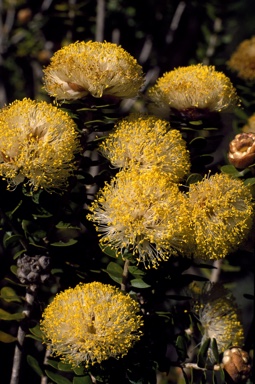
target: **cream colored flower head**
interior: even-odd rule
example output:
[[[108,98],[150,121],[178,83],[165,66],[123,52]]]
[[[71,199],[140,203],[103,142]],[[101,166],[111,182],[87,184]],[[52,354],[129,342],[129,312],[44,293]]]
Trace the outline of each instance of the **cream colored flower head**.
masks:
[[[22,182],[27,182],[33,191],[39,188],[44,188],[49,190],[57,188],[63,188],[67,182],[68,177],[72,174],[74,167],[74,154],[79,150],[79,142],[76,129],[75,124],[68,114],[49,104],[43,101],[39,102],[24,98],[23,100],[14,102],[0,111],[0,175],[8,181],[9,188],[13,188]]]
[[[221,112],[231,110],[238,102],[236,91],[228,77],[224,73],[216,71],[214,66],[209,66],[201,64],[198,64],[185,67],[180,67],[165,73],[162,77],[158,79],[156,85],[149,89],[148,96],[155,105],[152,104],[152,111],[161,108],[165,111],[176,110],[189,115],[191,119],[193,114],[197,118],[198,111],[205,112]]]
[[[62,48],[54,54],[49,65],[44,70],[44,82],[45,88],[49,95],[54,97],[59,100],[76,100],[84,97],[90,94],[94,97],[100,98],[104,95],[120,98],[132,98],[136,96],[144,82],[144,78],[142,68],[132,56],[121,47],[109,42],[90,42],[76,42]]]
[[[43,318],[40,325],[47,345],[50,351],[56,356],[60,356],[62,360],[75,366],[83,365],[88,366],[91,364],[99,363],[111,357],[118,358],[126,355],[135,342],[141,338],[142,333],[141,328],[143,324],[142,317],[138,314],[139,310],[139,306],[137,302],[128,295],[123,293],[115,287],[97,282],[79,284],[74,288],[70,288],[57,294],[53,300],[46,308],[43,314]]]
[[[213,284],[209,282],[205,282],[200,288],[200,294],[195,293],[194,297],[192,294],[192,289],[190,293],[194,298],[193,304],[193,308],[202,326],[203,336],[202,335],[201,346],[208,338],[216,340],[218,348],[220,354],[230,347],[234,346],[237,347],[242,347],[244,343],[244,331],[239,310],[234,297],[231,292],[218,283]],[[215,360],[212,349],[210,347],[208,351],[208,357],[213,364]]]
[[[142,116],[137,114],[133,114],[126,118],[121,120],[115,125],[115,129],[99,147],[102,155],[109,159],[113,166],[120,168],[128,168],[133,166],[137,166],[141,169],[151,169],[155,168],[168,174],[173,182],[179,182],[190,171],[190,162],[189,153],[186,147],[186,143],[178,130],[170,129],[170,124],[166,121],[153,116]]]
[[[244,185],[241,180],[232,178],[226,174],[214,174],[216,175],[206,177],[200,182],[190,185],[189,198],[191,213],[191,219],[196,247],[194,254],[195,258],[207,260],[212,259],[221,259],[237,249],[238,247],[246,238],[252,225],[253,217],[253,208],[252,195],[250,189]]]
[[[88,219],[94,222],[98,231],[101,235],[100,242],[103,248],[109,246],[124,257],[127,250],[131,253],[138,262],[142,262],[146,268],[152,267],[156,268],[160,262],[166,260],[171,256],[191,252],[187,245],[190,245],[191,232],[189,226],[189,210],[187,206],[187,199],[179,190],[176,184],[171,183],[166,175],[153,170],[139,172],[135,167],[127,171],[120,171],[108,186],[107,184],[99,193],[97,198],[92,204],[90,208],[91,214],[88,215]]]
[[[234,52],[231,56],[229,61],[227,63],[228,67],[233,71],[237,73],[238,77],[244,80],[250,80],[255,81],[255,35],[251,39],[247,39],[240,43]]]
[[[246,124],[242,127],[242,131],[246,133],[254,133],[255,135],[255,113],[249,117]]]

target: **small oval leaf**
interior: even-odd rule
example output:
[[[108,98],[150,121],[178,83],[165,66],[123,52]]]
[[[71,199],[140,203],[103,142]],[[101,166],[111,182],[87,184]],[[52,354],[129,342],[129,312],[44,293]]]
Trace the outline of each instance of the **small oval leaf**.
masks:
[[[11,314],[4,310],[0,308],[0,319],[5,320],[23,320],[21,319],[25,318],[25,314],[21,312],[16,313],[12,314]]]
[[[132,279],[130,282],[132,287],[139,288],[146,288],[150,287],[150,285],[146,283],[141,279],[137,278],[138,279]]]
[[[34,371],[41,377],[45,376],[44,375],[44,374],[38,362],[33,356],[29,355],[27,355],[27,362]]]
[[[209,338],[205,340],[205,341],[201,347],[198,353],[197,360],[197,365],[202,368],[204,368],[206,364],[207,356],[208,356],[207,353],[210,345],[211,339]]]
[[[7,343],[11,343],[17,340],[17,338],[13,336],[2,331],[0,331],[0,342]]]
[[[55,383],[58,384],[72,384],[68,379],[60,375],[47,370],[45,370],[46,375]]]

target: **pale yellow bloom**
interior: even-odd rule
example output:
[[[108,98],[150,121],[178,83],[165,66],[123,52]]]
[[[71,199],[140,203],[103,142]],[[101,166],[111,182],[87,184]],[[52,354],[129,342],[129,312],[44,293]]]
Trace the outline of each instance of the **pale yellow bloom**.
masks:
[[[14,102],[0,111],[0,175],[7,180],[10,188],[14,187],[22,182],[27,182],[30,187],[35,190],[39,188],[51,189],[64,187],[68,178],[72,173],[74,168],[74,154],[79,150],[79,142],[75,124],[68,114],[45,102],[37,102],[26,98],[22,100]]]
[[[185,255],[190,253],[192,249],[189,249],[191,233],[189,227],[189,211],[187,205],[187,199],[179,190],[176,184],[171,183],[165,174],[161,174],[155,170],[147,171],[140,171],[135,168],[128,171],[120,171],[108,186],[107,184],[99,193],[97,198],[92,204],[90,208],[92,213],[88,215],[88,219],[94,222],[101,235],[100,241],[103,247],[109,246],[124,257],[127,250],[132,253],[135,259],[139,262],[144,263],[145,267],[157,267],[161,260],[166,260],[171,256],[185,253]]]
[[[134,343],[140,339],[142,334],[141,328],[143,324],[142,316],[138,315],[139,309],[138,303],[128,295],[123,293],[115,287],[97,282],[85,284],[79,284],[74,288],[70,288],[57,294],[53,300],[45,309],[43,314],[43,318],[40,325],[45,338],[44,342],[46,343],[50,351],[56,356],[60,356],[62,360],[75,366],[83,365],[87,366],[91,364],[99,363],[111,357],[118,358],[127,354],[129,349],[133,347]]]
[[[99,98],[104,95],[113,96],[120,98],[133,98],[137,95],[144,81],[142,68],[133,57],[120,46],[107,42],[76,42],[63,47],[54,54],[49,65],[44,70],[44,81],[46,91],[52,96],[60,100],[74,100],[82,98],[90,94],[94,97]]]
[[[208,282],[204,284],[200,290],[200,294],[195,294],[194,297],[193,309],[198,316],[199,321],[201,322],[203,334],[201,344],[203,344],[207,338],[211,339],[215,338],[218,348],[220,354],[230,347],[242,347],[244,343],[244,331],[239,310],[234,297],[231,292],[218,283],[214,284]],[[216,360],[210,347],[208,351],[208,356],[212,363]]]
[[[242,131],[246,133],[254,133],[255,135],[255,113],[249,117],[246,124],[243,126]]]
[[[228,66],[232,71],[237,72],[237,76],[245,80],[255,80],[255,35],[252,38],[242,41],[231,56],[229,61],[227,62]]]
[[[120,168],[126,168],[136,166],[142,169],[150,169],[155,168],[168,174],[173,182],[179,182],[190,171],[190,164],[189,153],[186,147],[186,143],[178,130],[170,129],[170,124],[166,121],[153,116],[143,116],[134,114],[126,118],[121,120],[115,125],[114,130],[100,146],[99,148],[104,157],[109,159],[113,166]]]
[[[231,178],[226,174],[216,174],[213,176],[205,178],[200,182],[190,185],[189,198],[191,213],[191,219],[196,247],[194,254],[194,258],[209,259],[220,259],[237,249],[240,244],[244,241],[248,234],[252,224],[253,211],[252,194],[248,187],[245,186],[241,180]]]
[[[228,77],[223,73],[215,70],[215,66],[210,66],[199,64],[184,67],[180,67],[164,74],[148,92],[148,96],[155,105],[151,107],[153,111],[162,108],[164,114],[172,109],[179,111],[185,115],[186,114],[192,118],[192,115],[196,116],[198,112],[221,112],[231,110],[238,102],[236,91]]]

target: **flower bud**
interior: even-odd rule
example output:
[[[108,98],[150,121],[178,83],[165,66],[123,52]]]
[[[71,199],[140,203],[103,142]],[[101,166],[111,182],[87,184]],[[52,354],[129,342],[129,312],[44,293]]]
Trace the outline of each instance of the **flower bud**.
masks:
[[[233,348],[226,350],[223,355],[222,364],[223,369],[224,369],[235,383],[242,383],[247,381],[249,377],[251,372],[251,368],[250,359],[248,353],[240,348],[234,347]]]
[[[229,147],[229,151],[228,156],[229,162],[237,168],[243,169],[254,163],[255,163],[255,133],[248,132],[250,133],[241,133],[236,135],[234,139],[230,142]]]

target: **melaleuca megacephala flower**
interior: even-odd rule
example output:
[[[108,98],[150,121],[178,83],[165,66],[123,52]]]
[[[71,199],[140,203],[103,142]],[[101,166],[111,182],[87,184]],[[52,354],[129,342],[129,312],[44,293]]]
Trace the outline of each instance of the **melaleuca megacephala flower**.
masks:
[[[111,357],[118,358],[126,355],[135,342],[141,338],[143,322],[142,317],[139,313],[139,305],[136,301],[113,286],[96,282],[84,284],[79,284],[74,288],[70,288],[57,294],[53,300],[46,308],[43,313],[40,326],[44,336],[44,341],[47,345],[49,349],[54,355],[59,356],[62,360],[75,366],[83,365],[88,366],[91,364],[99,363]]]
[[[187,199],[179,190],[177,185],[169,181],[169,177],[155,170],[143,171],[133,168],[119,172],[114,179],[101,190],[89,209],[91,213],[87,216],[89,220],[93,221],[100,236],[100,242],[103,248],[108,246],[114,249],[125,258],[125,252],[128,250],[138,262],[142,262],[148,268],[152,267],[156,268],[160,262],[166,260],[171,256],[179,253],[187,255],[191,252],[190,241],[191,234],[189,226],[189,210],[187,204]]]
[[[149,98],[155,104],[151,104],[151,110],[160,113],[161,108],[164,116],[172,110],[180,111],[182,114],[186,115],[192,119],[193,114],[196,118],[198,112],[205,113],[210,112],[221,112],[230,110],[239,103],[236,91],[229,78],[222,72],[216,71],[214,66],[209,66],[201,64],[198,64],[185,67],[180,67],[166,73],[158,79],[155,85],[149,89],[148,94]]]
[[[193,257],[206,260],[223,258],[230,253],[236,250],[248,235],[252,225],[254,211],[252,195],[249,187],[245,186],[241,180],[233,178],[226,174],[214,174],[216,175],[205,177],[202,181],[190,185],[189,195],[191,224],[193,229],[194,239],[196,245]]]
[[[105,95],[120,98],[132,98],[137,95],[144,81],[142,68],[132,56],[120,46],[113,43],[105,42],[80,42],[78,41],[63,47],[54,54],[49,65],[44,70],[44,87],[49,94],[59,100],[76,100],[84,97],[90,94],[94,97],[99,98]]]
[[[208,338],[216,340],[218,348],[220,354],[231,347],[242,347],[244,343],[244,329],[241,320],[241,316],[233,294],[220,283],[213,283],[207,282],[200,285],[196,284],[191,285],[188,295],[192,297],[192,309],[196,315],[202,326],[202,333],[201,346]],[[212,350],[210,347],[208,351],[208,356],[211,362],[215,362],[215,358]]]
[[[189,153],[186,147],[186,143],[178,130],[170,128],[170,124],[166,121],[153,116],[142,116],[138,114],[133,114],[126,118],[121,120],[115,125],[114,130],[101,144],[99,148],[103,156],[109,159],[112,165],[118,168],[128,168],[133,166],[137,166],[141,169],[150,169],[155,168],[168,174],[173,182],[178,182],[190,171],[190,162]]]
[[[254,81],[255,79],[255,35],[249,39],[244,40],[239,44],[227,63],[228,66],[232,71],[237,73],[238,77],[244,80],[250,80]]]
[[[17,100],[0,111],[0,175],[8,180],[9,188],[14,187],[22,182],[27,181],[31,189],[35,190],[39,188],[51,189],[64,187],[68,177],[72,174],[74,167],[74,155],[79,149],[79,142],[75,124],[68,114],[54,106],[43,101],[38,102],[26,98],[21,101]]]

